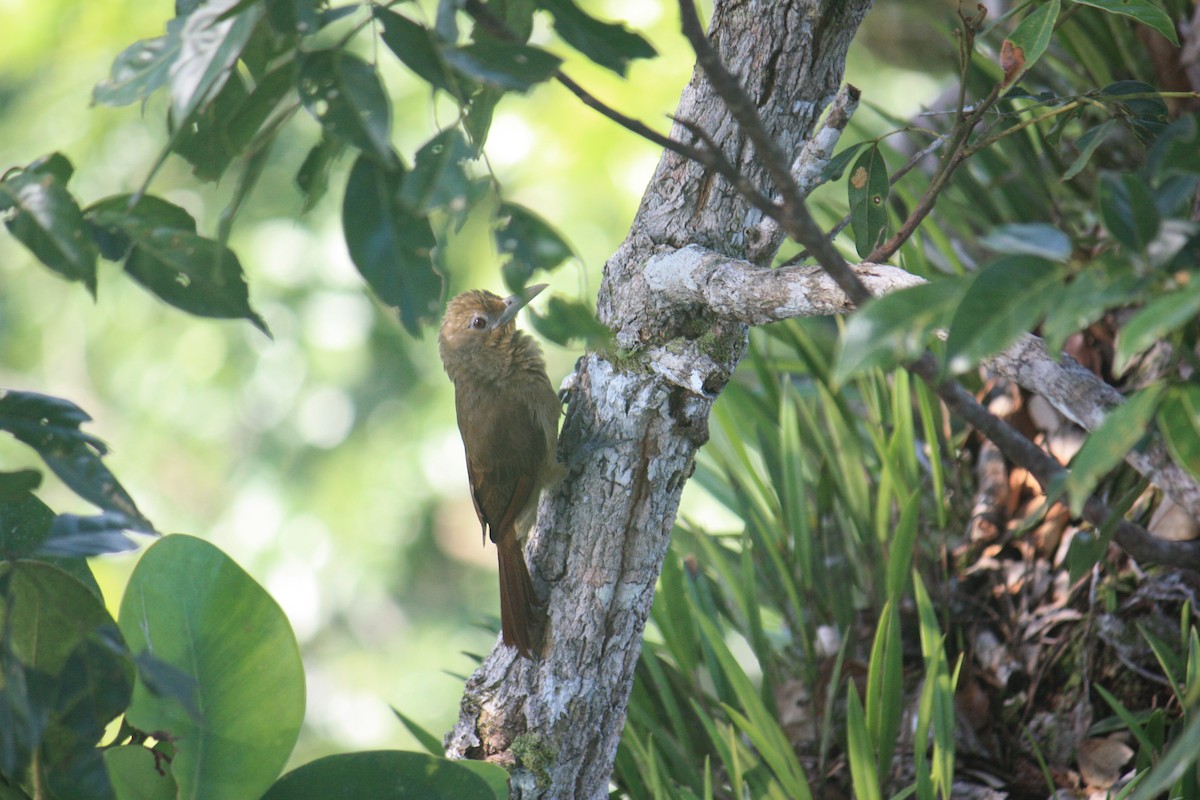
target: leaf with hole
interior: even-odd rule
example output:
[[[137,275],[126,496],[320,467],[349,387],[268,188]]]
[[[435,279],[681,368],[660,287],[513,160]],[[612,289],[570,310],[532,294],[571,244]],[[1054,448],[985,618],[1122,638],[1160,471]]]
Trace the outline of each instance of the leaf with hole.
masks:
[[[416,214],[424,214],[435,208],[446,209],[459,219],[463,219],[479,195],[479,191],[462,164],[472,158],[472,151],[459,128],[449,128],[436,135],[419,149],[415,157],[413,169],[405,175],[401,184],[398,199]]]
[[[496,213],[499,223],[495,230],[494,236],[497,249],[501,255],[510,257],[504,266],[503,271],[506,286],[515,291],[523,287],[535,271],[552,271],[575,254],[568,242],[546,221],[528,208],[512,202],[503,202]]]
[[[460,101],[468,99],[461,79],[455,76],[441,53],[440,43],[435,35],[428,28],[401,15],[380,6],[374,6],[372,10],[375,17],[382,25],[381,39],[399,60],[414,73],[433,87],[445,91]]]
[[[882,151],[878,145],[872,145],[855,161],[848,178],[848,195],[852,227],[857,253],[865,259],[885,237],[888,223],[887,202],[890,190],[888,169]]]
[[[184,230],[164,228],[131,228],[135,242],[125,263],[126,272],[141,285],[172,306],[198,316],[222,319],[246,319],[265,334],[270,335],[266,322],[250,307],[248,289],[240,263],[233,251],[221,243]]]
[[[571,0],[537,0],[539,6],[553,14],[555,32],[567,43],[596,63],[611,70],[621,76],[625,76],[629,63],[634,59],[655,57],[657,53],[646,39],[622,25],[600,21],[590,16]]]
[[[946,362],[950,373],[961,374],[985,358],[1000,352],[1033,328],[1049,309],[1055,305],[1062,291],[1062,268],[1058,264],[1036,256],[1019,255],[1004,257],[981,270],[969,284],[951,320],[946,343]]]
[[[401,322],[412,335],[419,335],[422,323],[436,321],[443,289],[442,277],[434,267],[433,252],[437,244],[430,222],[425,216],[415,214],[397,200],[405,173],[400,167],[385,169],[364,153],[357,159],[347,179],[342,211],[343,231],[352,261],[382,302],[398,308]]]
[[[299,54],[297,85],[300,98],[306,108],[320,123],[327,134],[372,155],[385,165],[392,165],[396,160],[391,145],[391,105],[380,78],[374,67],[351,53],[337,48]]]
[[[180,34],[185,17],[178,17],[168,22],[165,35],[151,39],[140,40],[129,46],[116,57],[111,68],[109,77],[99,82],[93,89],[92,102],[99,104],[113,106],[127,105],[146,98],[169,80],[171,67],[179,55],[182,45]]]

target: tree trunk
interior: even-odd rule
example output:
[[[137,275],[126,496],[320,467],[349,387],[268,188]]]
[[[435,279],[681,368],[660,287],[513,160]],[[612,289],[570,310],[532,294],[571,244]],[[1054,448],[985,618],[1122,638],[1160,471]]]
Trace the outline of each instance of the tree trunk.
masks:
[[[644,266],[653,256],[692,244],[759,264],[768,265],[780,244],[780,234],[725,181],[669,152],[660,163],[626,239],[606,265],[598,306],[601,318],[615,333],[623,355],[590,353],[579,361],[558,456],[571,470],[563,482],[545,494],[528,550],[538,591],[548,600],[548,625],[540,655],[530,662],[499,644],[467,683],[457,724],[446,740],[447,755],[520,764],[513,772],[513,795],[528,798],[605,798],[641,646],[641,641],[683,486],[693,470],[696,451],[708,439],[708,419],[714,401],[745,351],[746,326],[717,319],[707,307],[683,308],[661,300],[645,279]],[[788,154],[797,154],[840,85],[847,49],[870,0],[781,0],[771,3],[717,0],[708,37],[755,102],[768,131]],[[701,126],[732,163],[770,196],[770,184],[752,149],[699,70],[682,95],[676,116]],[[687,129],[677,124],[673,136],[688,139]]]

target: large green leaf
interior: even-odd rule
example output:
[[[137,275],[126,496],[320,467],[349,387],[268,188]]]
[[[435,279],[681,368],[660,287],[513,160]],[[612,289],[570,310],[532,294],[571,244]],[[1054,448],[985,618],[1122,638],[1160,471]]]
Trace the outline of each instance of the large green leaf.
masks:
[[[1121,463],[1127,453],[1147,435],[1165,385],[1158,383],[1128,398],[1125,402],[1109,411],[1102,423],[1090,433],[1084,445],[1072,460],[1066,486],[1072,515],[1079,515],[1086,501],[1105,474]]]
[[[1126,322],[1118,332],[1113,366],[1114,374],[1122,374],[1135,356],[1172,332],[1188,323],[1200,313],[1200,280],[1193,278],[1186,286],[1152,300]]]
[[[1179,42],[1175,27],[1170,17],[1160,4],[1151,0],[1072,0],[1078,4],[1094,7],[1112,14],[1122,15],[1153,28],[1178,47]]]
[[[946,346],[946,359],[949,370],[957,374],[966,371],[983,358],[1000,352],[1034,327],[1047,310],[1054,304],[1062,289],[1062,271],[1059,265],[1037,256],[1009,256],[996,261],[979,272],[967,288],[951,321]]]
[[[1158,410],[1157,426],[1176,462],[1200,480],[1200,386],[1189,384],[1171,387]]]
[[[507,774],[501,767],[481,762],[459,762],[422,753],[395,751],[368,751],[327,756],[300,767],[284,776],[263,796],[262,800],[327,800],[331,798],[387,798],[391,800],[508,800]]]
[[[1065,262],[1071,256],[1071,242],[1069,237],[1052,225],[1044,223],[1008,223],[995,227],[979,241],[982,245],[998,253],[1016,255],[1035,255],[1054,261]]]
[[[341,49],[327,49],[309,53],[300,52],[297,78],[299,95],[306,108],[322,125],[327,134],[373,155],[379,161],[390,165],[396,161],[390,142],[391,106],[385,89],[374,67],[356,56]]]
[[[347,181],[343,205],[343,229],[351,259],[381,301],[399,309],[401,322],[411,334],[418,336],[422,322],[436,320],[443,288],[442,276],[434,269],[432,253],[437,243],[428,219],[412,213],[397,198],[405,174],[399,167],[384,169],[375,161],[364,154],[354,163]]]
[[[918,356],[925,349],[934,330],[946,327],[966,285],[962,280],[941,279],[932,282],[897,291],[872,300],[851,316],[842,339],[833,372],[833,380],[842,383],[866,370],[878,367],[886,368]]]
[[[160,758],[149,748],[138,745],[127,745],[105,749],[103,758],[113,786],[120,800],[177,800],[178,787],[170,772],[160,768]]]
[[[1102,262],[1091,263],[1087,268],[1075,275],[1060,296],[1052,312],[1044,320],[1042,330],[1047,352],[1053,357],[1057,357],[1068,337],[1084,329],[1104,316],[1109,309],[1128,303],[1131,297],[1137,296],[1138,288],[1143,281],[1124,263],[1112,261]]]
[[[195,679],[198,717],[191,715],[176,699],[154,695],[139,676],[127,720],[142,731],[165,731],[177,748],[170,766],[182,800],[257,797],[271,785],[291,754],[303,717],[305,701],[304,674],[296,642],[283,611],[255,581],[216,547],[193,537],[172,534],[148,549],[130,576],[118,615],[122,632],[134,654],[146,651]]]
[[[1134,254],[1141,254],[1157,234],[1160,224],[1160,219],[1151,190],[1140,177],[1131,173],[1104,172],[1101,176],[1100,188],[1098,194],[1100,215],[1105,227],[1115,239],[1128,248]]]
[[[888,169],[882,151],[877,145],[873,145],[860,155],[851,169],[848,180],[848,195],[853,233],[857,252],[865,259],[883,239],[886,233],[888,221],[887,204],[890,188]]]
[[[535,85],[552,77],[561,65],[561,59],[537,47],[494,40],[486,40],[443,51],[445,59],[456,69],[471,78],[480,82],[499,89],[526,92]]]
[[[61,167],[70,166],[64,157],[58,156],[40,160],[0,181],[0,212],[12,211],[5,223],[9,231],[50,269],[70,280],[83,282],[93,297],[96,292],[96,250],[86,228],[80,208],[66,187]]]
[[[553,14],[555,31],[562,39],[596,63],[624,76],[630,61],[640,58],[651,58],[658,54],[643,37],[619,24],[603,22],[590,16],[571,0],[537,0],[539,6]]]
[[[423,214],[434,208],[444,208],[460,219],[466,215],[479,193],[462,163],[473,158],[473,153],[461,131],[455,127],[441,131],[420,148],[416,155],[413,168],[402,180],[398,200],[417,214]]]

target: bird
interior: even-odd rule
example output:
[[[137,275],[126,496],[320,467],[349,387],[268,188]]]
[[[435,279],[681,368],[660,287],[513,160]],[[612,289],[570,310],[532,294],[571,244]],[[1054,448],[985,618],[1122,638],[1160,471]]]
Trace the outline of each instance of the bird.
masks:
[[[454,386],[457,422],[464,448],[471,495],[484,537],[496,545],[499,565],[502,642],[531,660],[533,649],[531,629],[536,619],[538,602],[523,555],[523,540],[534,523],[540,492],[566,472],[556,462],[557,431],[561,405],[547,375],[543,355],[535,340],[515,327],[515,316],[547,286],[541,283],[505,298],[484,290],[470,290],[450,299],[439,330],[439,353],[446,372]]]

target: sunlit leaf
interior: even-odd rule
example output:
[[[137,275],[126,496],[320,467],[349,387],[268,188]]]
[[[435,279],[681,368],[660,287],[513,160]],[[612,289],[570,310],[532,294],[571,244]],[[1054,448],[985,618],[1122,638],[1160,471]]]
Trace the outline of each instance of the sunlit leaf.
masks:
[[[60,177],[65,157],[57,160],[43,160],[0,181],[0,212],[9,211],[9,216],[5,221],[8,230],[44,264],[55,272],[72,281],[82,281],[93,296],[96,292],[96,268],[97,252],[89,235],[80,208]]]
[[[1200,311],[1200,280],[1192,280],[1186,286],[1152,300],[1128,320],[1118,332],[1113,367],[1115,373],[1120,374],[1125,371],[1133,357],[1193,319]]]
[[[1157,427],[1163,436],[1175,462],[1200,480],[1200,386],[1192,384],[1171,387],[1158,410]]]
[[[151,651],[154,657],[189,675],[195,680],[200,717],[193,716],[174,698],[153,695],[140,675],[126,719],[141,730],[169,732],[176,751],[168,766],[179,785],[180,797],[197,798],[257,797],[269,787],[290,756],[303,718],[305,701],[304,676],[298,648],[284,613],[270,596],[240,568],[214,546],[191,536],[171,535],[148,549],[130,576],[120,608],[120,627],[133,654]]]
[[[1082,511],[1083,506],[1104,475],[1121,463],[1127,453],[1147,435],[1151,421],[1166,385],[1158,384],[1149,387],[1127,398],[1125,402],[1109,411],[1102,423],[1090,433],[1084,445],[1072,460],[1066,486],[1072,515],[1078,516]]]
[[[1123,15],[1152,28],[1168,39],[1178,48],[1179,42],[1175,27],[1170,17],[1159,3],[1149,0],[1072,0],[1078,4],[1094,7],[1112,14]]]
[[[535,85],[552,77],[561,63],[561,59],[537,47],[493,40],[487,40],[443,51],[445,59],[456,69],[474,80],[501,89],[525,93]]]
[[[982,359],[1001,351],[1034,327],[1048,309],[1052,307],[1062,290],[1062,268],[1053,262],[1034,256],[1008,256],[993,263],[979,272],[967,288],[950,323],[946,346],[946,357],[949,370],[954,373],[964,372]]]
[[[299,95],[306,108],[322,125],[327,134],[375,156],[377,161],[390,165],[396,160],[391,147],[391,105],[375,67],[340,48],[300,54],[297,76]]]
[[[171,67],[181,51],[180,31],[185,19],[176,17],[168,22],[165,36],[137,41],[117,56],[112,66],[109,78],[101,81],[94,87],[92,99],[94,103],[113,106],[127,105],[147,97],[168,81]]]
[[[1045,223],[1008,223],[994,228],[979,241],[982,245],[998,253],[1017,255],[1021,254],[1039,256],[1054,261],[1065,262],[1071,255],[1071,242],[1069,237],[1053,226]]]
[[[643,37],[619,24],[603,22],[590,16],[571,0],[537,0],[539,6],[553,14],[555,31],[562,39],[596,63],[624,76],[630,61],[640,58],[651,58],[657,55],[653,47]]]
[[[934,330],[946,327],[966,286],[963,280],[942,279],[893,292],[873,300],[850,316],[834,366],[833,379],[840,384],[854,376],[874,367],[887,368],[919,355],[925,349]]]
[[[890,190],[888,169],[881,149],[876,145],[872,145],[855,161],[848,178],[848,193],[852,227],[857,252],[862,257],[867,257],[884,238],[888,225],[887,202]]]
[[[423,322],[436,320],[443,289],[442,276],[435,270],[432,254],[437,243],[427,217],[413,213],[396,199],[405,175],[401,168],[386,169],[364,154],[355,162],[347,181],[343,205],[343,229],[351,259],[382,302],[398,308],[401,322],[412,335],[418,335]]]
[[[1135,253],[1142,253],[1158,232],[1161,221],[1150,189],[1136,174],[1106,172],[1102,174],[1098,195],[1100,215],[1105,227],[1115,239]]]
[[[193,112],[201,109],[216,96],[229,77],[252,34],[262,13],[262,5],[251,4],[232,16],[227,14],[239,0],[208,0],[186,16],[179,31],[180,49],[169,68],[172,118],[179,122],[186,120]]]

